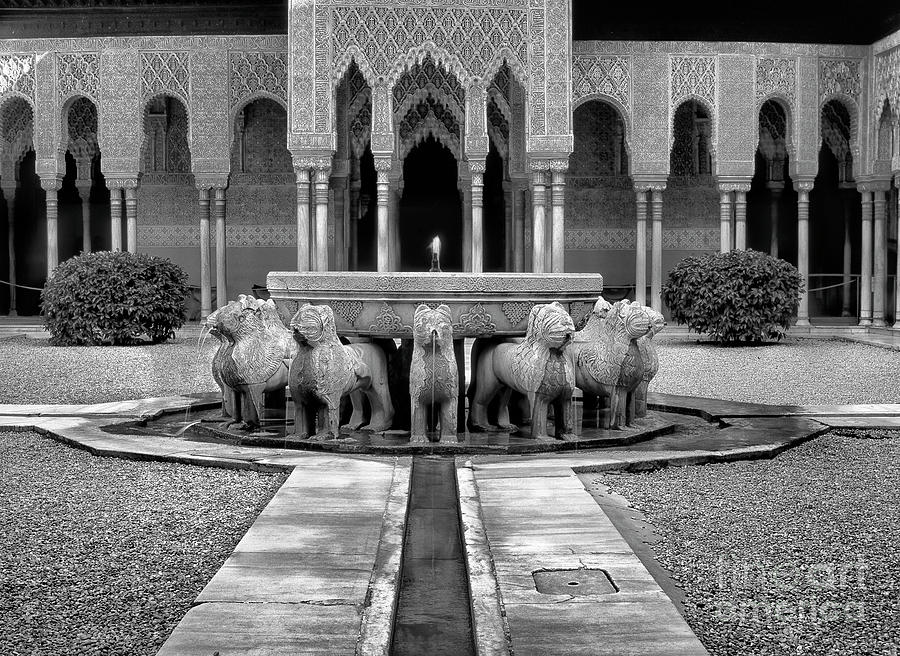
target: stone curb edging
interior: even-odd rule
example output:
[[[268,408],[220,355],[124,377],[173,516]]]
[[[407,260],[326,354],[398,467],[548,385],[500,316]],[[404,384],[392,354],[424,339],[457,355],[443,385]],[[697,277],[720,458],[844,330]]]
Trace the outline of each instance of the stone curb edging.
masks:
[[[511,643],[510,632],[506,620],[490,547],[483,522],[480,499],[471,462],[455,468],[458,495],[460,520],[462,529],[471,606],[473,633],[477,656],[509,656]]]
[[[376,558],[366,597],[366,601],[361,620],[356,652],[356,656],[389,656],[401,580],[403,545],[405,539],[411,476],[411,464],[409,458],[403,458],[405,464],[395,460],[392,481],[382,521],[382,526]]]

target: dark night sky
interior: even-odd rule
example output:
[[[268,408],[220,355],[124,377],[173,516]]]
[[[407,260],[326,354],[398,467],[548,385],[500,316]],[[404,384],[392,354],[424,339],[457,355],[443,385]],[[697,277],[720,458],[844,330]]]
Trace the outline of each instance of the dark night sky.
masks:
[[[741,2],[699,3],[674,2],[652,7],[636,2],[600,2],[596,0],[574,0],[573,15],[573,32],[575,40],[693,40],[716,41],[755,41],[819,43],[870,44],[900,28],[900,2],[881,0],[858,2],[856,12],[847,3],[838,11],[822,1],[814,10],[808,3],[775,2],[756,10],[748,8],[748,3]]]

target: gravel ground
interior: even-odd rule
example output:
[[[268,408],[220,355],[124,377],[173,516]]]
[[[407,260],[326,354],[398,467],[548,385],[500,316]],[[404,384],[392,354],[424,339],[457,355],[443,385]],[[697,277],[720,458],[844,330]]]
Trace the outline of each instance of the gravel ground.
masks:
[[[95,457],[32,433],[0,433],[0,597],[0,654],[46,656],[94,654],[134,656],[155,654],[207,581],[223,563],[254,519],[284,480],[285,476],[152,462],[135,462]]]
[[[878,347],[838,340],[791,339],[769,345],[749,347],[722,347],[702,342],[661,339],[659,345],[660,371],[651,384],[651,391],[755,403],[799,404],[900,403],[900,387],[897,383],[897,376],[900,371],[900,352]]]
[[[670,468],[643,474],[602,475],[591,485],[611,488],[642,511],[661,536],[653,548],[660,562],[684,589],[687,620],[713,656],[764,655],[897,656],[900,641],[900,431],[842,431],[809,442],[770,461]]]
[[[0,341],[0,403],[70,403],[85,404],[218,390],[210,374],[212,356],[219,343],[207,338],[202,351],[198,350],[197,339],[176,338],[164,344],[128,347],[54,347],[46,340],[17,338]]]

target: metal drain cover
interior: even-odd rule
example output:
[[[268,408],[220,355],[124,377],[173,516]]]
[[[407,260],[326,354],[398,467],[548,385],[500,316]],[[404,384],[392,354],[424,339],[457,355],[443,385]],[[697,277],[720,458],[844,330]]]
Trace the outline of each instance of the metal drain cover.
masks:
[[[556,570],[544,570],[532,572],[537,591],[544,594],[581,596],[613,594],[619,591],[607,572],[601,569],[594,569],[578,568],[580,569]]]

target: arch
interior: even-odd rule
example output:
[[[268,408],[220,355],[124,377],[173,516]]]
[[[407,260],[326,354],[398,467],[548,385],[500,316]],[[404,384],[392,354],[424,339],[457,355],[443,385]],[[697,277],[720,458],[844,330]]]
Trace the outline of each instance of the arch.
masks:
[[[364,52],[354,45],[349,47],[337,57],[332,68],[332,86],[335,87],[341,83],[350,68],[354,65],[357,67],[370,87],[381,81],[374,71],[369,61]]]
[[[821,121],[822,113],[826,105],[831,102],[837,102],[842,105],[849,115],[850,121],[850,128],[849,147],[853,158],[852,167],[854,176],[858,173],[859,159],[859,143],[858,139],[859,121],[859,106],[855,99],[843,93],[832,93],[825,96],[820,103],[819,108],[819,127],[821,131]],[[823,140],[821,133],[819,141]]]
[[[839,96],[832,95],[820,105],[818,126],[820,145],[824,144],[832,152],[839,164],[842,181],[849,180],[855,178],[858,171],[858,148],[855,132],[857,122],[855,114]],[[824,124],[827,119],[836,130],[825,131]],[[846,122],[841,114],[841,112],[846,113]],[[850,168],[846,168],[849,162]]]
[[[795,132],[794,119],[795,114],[793,104],[787,97],[778,92],[771,92],[762,97],[757,104],[757,110],[756,114],[758,119],[763,107],[766,103],[770,101],[777,104],[783,112],[785,116],[786,133],[785,136],[785,146],[792,162],[795,157],[795,149],[794,136]]]
[[[616,176],[630,174],[631,160],[631,154],[628,136],[628,128],[626,117],[622,114],[619,103],[610,102],[606,97],[597,97],[579,103],[577,107],[573,110],[573,135],[576,112],[580,113],[589,110],[591,104],[596,104],[598,108],[602,111],[606,108],[612,112],[613,120],[618,121],[622,128],[622,144],[624,151],[625,161],[626,165],[624,167],[620,164],[617,172],[614,164],[612,174]],[[615,143],[613,142],[611,147],[615,148]],[[626,169],[623,174],[622,168]]]
[[[287,148],[287,111],[283,104],[271,98],[260,96],[254,100],[244,104],[232,120],[233,136],[230,147],[231,174],[240,173],[269,175],[290,174],[293,181],[293,167],[290,153]],[[284,130],[283,134],[266,129],[270,118],[276,125],[276,131],[281,125]],[[242,117],[243,121],[240,132],[233,128]],[[253,137],[250,141],[238,139],[248,134],[248,129]],[[277,112],[283,112],[283,115],[273,115]]]
[[[489,64],[484,76],[485,81],[493,80],[496,75],[505,64],[509,68],[510,72],[523,87],[527,88],[528,75],[527,70],[516,54],[508,46],[502,46],[495,54]]]
[[[144,101],[142,115],[143,136],[141,143],[139,166],[142,173],[154,172],[168,174],[192,174],[190,143],[190,118],[189,107],[178,94],[157,93],[150,96]],[[163,154],[156,152],[157,143],[151,144],[148,139],[151,128],[159,128],[164,126],[152,126],[153,117],[166,116],[166,124],[162,134],[165,146]],[[165,114],[151,114],[151,104],[164,103]],[[170,151],[169,144],[182,146],[183,137],[184,157],[179,160],[177,151]],[[154,148],[153,169],[147,170],[150,145]],[[175,122],[170,121],[170,116],[175,117]],[[184,120],[182,126],[181,121],[182,111]],[[164,154],[162,163],[159,157]],[[176,111],[172,111],[173,106]]]
[[[880,111],[875,125],[876,135],[875,143],[876,145],[875,160],[890,162],[896,150],[896,128],[897,118],[891,106],[889,99],[884,98],[883,102],[879,103]]]
[[[400,140],[399,157],[401,161],[418,145],[431,137],[450,151],[458,163],[460,159],[460,142],[458,137],[448,130],[445,124],[437,119],[433,113],[429,113],[425,118],[414,127],[407,137]]]
[[[399,117],[405,116],[409,109],[426,100],[430,96],[436,100],[438,100],[446,107],[451,110],[459,122],[463,125],[465,115],[464,108],[460,106],[453,96],[429,82],[426,85],[408,93],[404,97],[401,103],[394,111],[395,120]]]
[[[85,159],[92,160],[99,150],[99,108],[95,100],[89,94],[71,94],[66,101],[62,103],[60,115],[61,122],[60,135],[60,147],[62,152],[69,151],[76,161]],[[78,134],[72,134],[72,127],[89,129]],[[86,121],[93,124],[83,125]],[[73,115],[75,111],[78,115]],[[89,128],[93,128],[92,133]]]
[[[695,175],[716,175],[716,116],[713,108],[709,102],[692,94],[682,99],[674,108],[671,115],[669,124],[670,134],[669,140],[670,146],[669,155],[670,165],[669,175],[685,175],[684,173],[672,171],[672,162],[676,154],[676,120],[683,107],[689,103],[693,103],[706,113],[710,128],[708,137],[705,142],[709,159],[709,173],[703,173],[700,163],[703,160],[698,160],[698,167]],[[692,114],[692,123],[696,117]]]
[[[427,58],[431,58],[436,64],[455,76],[463,89],[475,79],[462,63],[459,57],[429,40],[418,46],[409,49],[406,54],[397,58],[385,79],[389,86],[393,88],[403,74],[417,65],[421,66]]]
[[[227,139],[230,145],[234,139],[234,126],[237,115],[249,105],[261,99],[270,100],[280,105],[287,113],[289,108],[285,100],[279,96],[270,92],[263,90],[258,90],[239,99],[229,111]]]
[[[603,92],[594,92],[580,97],[573,102],[572,107],[573,114],[581,106],[594,101],[604,102],[612,106],[618,113],[624,127],[624,140],[626,151],[631,158],[630,140],[632,125],[630,112],[619,100]]]
[[[712,157],[711,170],[714,174],[716,170],[716,156],[718,132],[717,125],[717,114],[714,106],[706,99],[696,94],[687,94],[679,99],[678,103],[670,105],[669,128],[669,148],[670,152],[674,145],[675,133],[675,118],[678,111],[685,103],[694,102],[701,106],[709,116],[710,124],[709,151]]]
[[[33,141],[34,127],[34,111],[33,106],[29,99],[16,93],[11,93],[4,96],[0,103],[0,176],[5,178],[11,175],[15,179],[18,175],[18,169],[28,152],[34,149]]]

